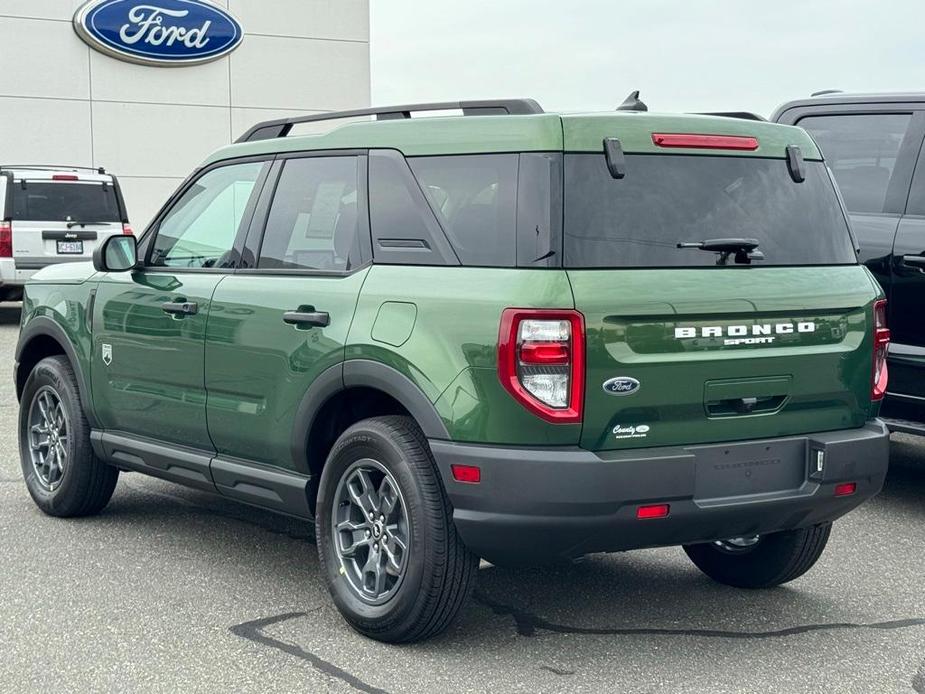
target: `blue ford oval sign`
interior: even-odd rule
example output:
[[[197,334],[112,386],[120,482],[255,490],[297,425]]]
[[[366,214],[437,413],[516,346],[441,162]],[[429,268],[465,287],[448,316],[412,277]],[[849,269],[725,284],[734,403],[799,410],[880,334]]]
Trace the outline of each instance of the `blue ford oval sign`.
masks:
[[[603,389],[607,394],[619,396],[631,395],[639,389],[640,383],[637,379],[630,377],[617,377],[606,380],[602,385]]]
[[[114,57],[131,62],[159,66],[178,66],[199,64],[220,58],[234,50],[243,39],[243,31],[239,22],[227,11],[203,0],[91,0],[78,9],[74,16],[74,27],[79,36],[93,48]]]

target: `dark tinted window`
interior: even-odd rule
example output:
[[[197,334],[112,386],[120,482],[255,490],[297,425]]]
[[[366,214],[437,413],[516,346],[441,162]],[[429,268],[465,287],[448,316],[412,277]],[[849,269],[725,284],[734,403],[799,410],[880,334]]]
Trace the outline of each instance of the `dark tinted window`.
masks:
[[[834,174],[848,209],[853,212],[883,212],[889,184],[901,145],[911,120],[911,114],[860,114],[851,115],[811,116],[802,118],[797,124],[812,134]]]
[[[677,247],[678,243],[733,237],[758,239],[765,260],[755,262],[761,265],[791,265],[856,263],[856,259],[845,219],[823,162],[805,161],[806,180],[798,184],[791,179],[785,160],[727,156],[631,155],[626,157],[626,177],[618,181],[609,174],[602,154],[572,154],[565,157],[565,218],[564,237],[565,265],[571,267],[643,267],[716,265],[718,253]]]
[[[459,264],[425,197],[402,155],[392,149],[369,152],[369,215],[374,247],[373,251],[376,262],[387,263],[432,265]]]
[[[218,167],[205,173],[190,186],[170,209],[159,225],[150,258],[150,265],[161,266],[197,268],[227,267],[233,260],[232,249],[247,208],[254,196],[256,183],[265,165],[260,161]]]
[[[462,264],[474,266],[516,266],[516,199],[518,164],[518,154],[491,154],[409,158],[409,164],[427,196]]]
[[[122,222],[114,186],[96,183],[27,181],[24,188],[17,180],[13,185],[13,219],[27,221],[64,221],[68,219],[86,222]]]
[[[271,206],[258,263],[258,268],[297,269],[312,269],[338,271],[349,270],[357,257],[358,201],[358,160],[353,156],[317,157],[287,160],[282,171]]]

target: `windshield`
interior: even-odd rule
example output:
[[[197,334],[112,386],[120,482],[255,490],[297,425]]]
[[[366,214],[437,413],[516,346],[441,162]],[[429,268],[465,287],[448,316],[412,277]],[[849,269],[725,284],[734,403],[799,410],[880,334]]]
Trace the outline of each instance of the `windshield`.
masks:
[[[764,259],[752,261],[757,266],[853,264],[857,262],[846,220],[823,162],[805,161],[806,180],[797,184],[791,177],[785,160],[752,157],[671,155],[627,155],[625,178],[617,180],[610,175],[603,154],[570,154],[565,156],[565,215],[564,248],[566,267],[651,267],[710,266],[729,261],[730,253],[693,247],[680,249],[677,244],[729,238],[755,240]]]
[[[45,221],[122,222],[115,190],[112,185],[96,183],[28,181],[24,184],[17,180],[13,185],[13,219],[25,221]]]

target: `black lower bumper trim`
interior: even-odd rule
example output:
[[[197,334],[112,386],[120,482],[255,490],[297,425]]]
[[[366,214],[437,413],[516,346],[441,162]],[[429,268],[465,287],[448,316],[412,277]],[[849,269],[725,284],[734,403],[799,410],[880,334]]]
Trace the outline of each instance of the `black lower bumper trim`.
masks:
[[[550,558],[647,547],[686,544],[793,529],[835,520],[880,491],[888,468],[889,432],[881,420],[871,420],[862,428],[758,441],[596,453],[578,448],[505,448],[432,440],[430,444],[454,510],[454,522],[467,546],[482,557],[497,564],[539,563]],[[453,464],[476,465],[482,470],[479,484],[456,483],[450,471]],[[665,518],[636,520],[638,505],[670,503],[670,515]],[[842,482],[856,482],[857,488],[851,496],[835,497],[835,486]],[[815,469],[821,454],[823,471]]]

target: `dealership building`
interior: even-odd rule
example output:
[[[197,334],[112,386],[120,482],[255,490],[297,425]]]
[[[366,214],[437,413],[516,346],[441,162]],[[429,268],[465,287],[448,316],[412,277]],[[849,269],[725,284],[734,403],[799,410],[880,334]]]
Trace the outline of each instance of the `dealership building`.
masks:
[[[368,0],[211,0],[217,13],[203,0],[2,0],[0,11],[0,164],[47,164],[104,167],[120,179],[130,219],[137,230],[143,227],[177,186],[212,150],[234,141],[255,122],[279,117],[368,106],[370,97]],[[222,51],[207,54],[222,38],[213,36],[225,20],[233,34]],[[117,42],[120,22],[124,46],[106,46],[108,29]]]

